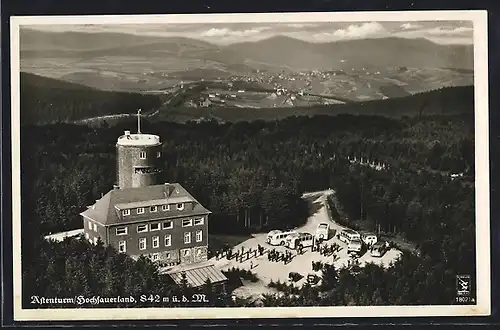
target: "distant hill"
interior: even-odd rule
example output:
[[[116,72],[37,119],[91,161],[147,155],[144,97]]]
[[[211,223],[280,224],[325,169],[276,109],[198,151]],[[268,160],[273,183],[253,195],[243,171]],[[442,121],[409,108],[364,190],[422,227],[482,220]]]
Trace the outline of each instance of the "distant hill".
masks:
[[[390,99],[321,106],[303,107],[275,108],[260,109],[240,108],[180,108],[164,109],[159,113],[158,120],[167,120],[177,122],[185,122],[191,120],[207,119],[211,118],[222,121],[232,122],[262,120],[274,120],[294,116],[336,115],[343,114],[366,115],[377,115],[396,118],[400,118],[404,116],[412,117],[421,115],[425,116],[432,115],[474,115],[474,89],[472,85],[463,87],[450,87],[414,95]]]
[[[101,91],[84,86],[22,72],[21,71],[20,82],[20,88],[21,124],[37,124],[70,121],[103,115],[135,113],[140,107],[146,113],[160,107],[161,101],[157,96],[149,95],[143,95],[135,93],[111,92]]]
[[[188,64],[190,59],[216,62],[222,65],[233,66],[244,65],[245,68],[305,70],[316,69],[341,69],[355,67],[393,67],[397,66],[466,69],[473,69],[473,47],[466,45],[440,45],[425,39],[386,38],[353,40],[324,43],[312,43],[284,36],[279,36],[255,42],[246,42],[221,46],[194,39],[175,37],[142,36],[120,33],[47,32],[27,29],[21,29],[20,34],[21,58],[40,57],[78,57],[121,56],[139,56],[143,57],[168,56],[185,59]]]
[[[284,36],[278,36],[255,42],[247,42],[229,45],[227,49],[246,55],[249,59],[261,61],[271,64],[288,66],[299,69],[320,69],[324,68],[335,69],[370,67],[397,67],[401,66],[416,67],[431,67],[435,68],[444,67],[463,69],[473,69],[473,47],[466,45],[440,45],[425,39],[410,39],[393,37],[387,38],[349,40],[326,43],[311,43]]]

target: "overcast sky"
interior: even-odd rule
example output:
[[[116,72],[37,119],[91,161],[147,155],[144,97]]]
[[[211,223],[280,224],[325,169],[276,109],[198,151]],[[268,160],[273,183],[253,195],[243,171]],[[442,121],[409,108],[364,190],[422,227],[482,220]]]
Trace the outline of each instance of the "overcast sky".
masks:
[[[236,42],[254,41],[278,35],[284,35],[312,42],[327,42],[351,39],[376,38],[392,36],[410,38],[426,38],[437,43],[446,44],[473,44],[473,32],[472,23],[467,21],[399,22],[373,22],[351,22],[347,23],[335,22],[293,23],[237,23],[183,24],[138,24],[74,25],[29,25],[30,29],[61,32],[68,31],[76,31],[93,33],[104,32],[115,32],[154,36],[178,36],[198,39],[217,44],[228,44]]]

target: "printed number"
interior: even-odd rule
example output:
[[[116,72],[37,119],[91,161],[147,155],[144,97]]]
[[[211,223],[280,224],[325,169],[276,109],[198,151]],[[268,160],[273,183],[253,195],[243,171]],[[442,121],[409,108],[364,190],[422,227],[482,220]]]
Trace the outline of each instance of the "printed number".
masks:
[[[207,298],[206,300],[206,295],[204,294],[193,294],[192,298],[192,302],[208,302]]]
[[[160,296],[158,295],[151,295],[147,296],[145,295],[141,295],[140,300],[141,302],[145,302],[148,301],[152,303],[159,303],[160,301]]]

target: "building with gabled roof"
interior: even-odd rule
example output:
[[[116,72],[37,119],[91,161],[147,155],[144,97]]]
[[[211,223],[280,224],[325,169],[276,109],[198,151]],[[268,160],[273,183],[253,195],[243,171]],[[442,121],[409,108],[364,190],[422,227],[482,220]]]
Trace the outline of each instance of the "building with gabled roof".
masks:
[[[208,252],[208,217],[211,212],[202,205],[178,183],[158,183],[161,176],[161,139],[155,135],[140,133],[140,113],[138,113],[138,134],[130,134],[129,130],[117,140],[117,185],[110,191],[81,213],[83,221],[85,237],[95,244],[100,239],[104,244],[114,246],[120,253],[126,253],[135,258],[144,255],[162,264],[172,265],[196,263],[206,261]]]

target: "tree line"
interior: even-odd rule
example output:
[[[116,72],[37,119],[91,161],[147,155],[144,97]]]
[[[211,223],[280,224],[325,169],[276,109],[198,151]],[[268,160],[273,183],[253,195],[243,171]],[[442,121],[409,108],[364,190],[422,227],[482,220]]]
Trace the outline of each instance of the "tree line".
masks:
[[[214,122],[180,124],[161,122],[143,124],[143,131],[161,135],[165,160],[165,181],[180,183],[204,205],[213,212],[209,228],[212,233],[263,231],[270,229],[298,226],[307,219],[307,206],[301,197],[302,192],[333,188],[347,216],[347,223],[358,221],[375,230],[401,236],[418,244],[422,256],[407,254],[389,270],[374,265],[364,268],[356,276],[345,270],[326,271],[324,283],[329,287],[321,294],[306,286],[301,297],[310,297],[310,304],[345,304],[450,303],[455,289],[455,274],[475,274],[474,187],[462,180],[452,180],[447,172],[466,172],[473,164],[473,119],[468,116],[438,116],[395,120],[382,117],[341,115],[343,116],[291,117],[280,121],[266,122],[262,121],[219,124]],[[135,127],[135,121],[125,121],[113,127],[100,128],[63,124],[23,127],[21,139],[22,174],[23,236],[38,242],[41,234],[78,228],[83,225],[78,213],[112,188],[115,175],[115,146],[117,137],[126,129]],[[55,247],[47,244],[34,248],[23,241],[23,250],[34,255],[32,262],[22,269],[38,279],[50,264],[39,262],[35,256]],[[378,171],[362,165],[351,164],[347,158],[355,155],[391,165],[386,170]],[[265,305],[298,303],[287,299],[268,296]],[[62,259],[77,258],[76,247],[66,246],[72,253],[63,255]],[[364,293],[363,288],[369,281],[376,293]],[[437,142],[441,146],[438,152],[432,150]],[[453,160],[452,164],[441,161],[444,157]],[[150,272],[142,277],[145,286]]]

